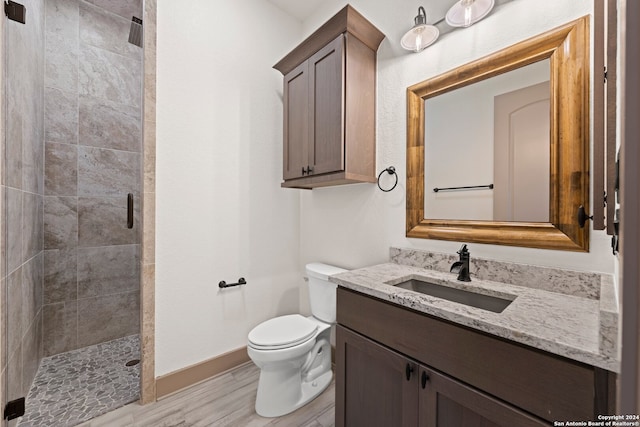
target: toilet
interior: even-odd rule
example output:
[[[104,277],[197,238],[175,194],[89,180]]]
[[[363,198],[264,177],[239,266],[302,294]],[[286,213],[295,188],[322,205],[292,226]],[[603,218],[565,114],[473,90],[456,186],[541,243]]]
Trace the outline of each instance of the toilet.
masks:
[[[309,294],[312,316],[307,317],[297,314],[280,316],[263,322],[251,330],[248,336],[248,355],[261,370],[260,374],[255,407],[257,414],[264,417],[278,417],[294,411],[312,400],[325,390],[332,380],[330,335],[331,325],[336,323],[336,284],[329,282],[328,277],[348,270],[321,263],[311,263],[306,265],[306,271],[309,281]]]

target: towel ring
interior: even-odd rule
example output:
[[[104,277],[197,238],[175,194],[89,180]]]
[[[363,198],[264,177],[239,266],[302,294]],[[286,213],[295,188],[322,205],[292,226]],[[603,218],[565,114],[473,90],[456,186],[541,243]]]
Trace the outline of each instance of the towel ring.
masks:
[[[395,170],[395,167],[391,166],[379,172],[379,174],[377,180],[377,184],[379,189],[384,192],[389,192],[391,191],[397,186],[398,182],[398,176]],[[383,189],[380,185],[380,180],[384,172],[386,172],[391,175],[395,175],[395,182],[393,186],[389,189]]]

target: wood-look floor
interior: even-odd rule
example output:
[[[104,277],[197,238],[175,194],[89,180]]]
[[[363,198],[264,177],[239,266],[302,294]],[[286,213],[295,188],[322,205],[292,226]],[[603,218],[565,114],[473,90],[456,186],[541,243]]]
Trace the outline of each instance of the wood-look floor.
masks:
[[[82,427],[123,427],[127,426],[146,427],[227,426],[239,427],[250,426],[325,427],[334,426],[334,400],[335,393],[334,382],[319,396],[310,403],[288,415],[278,418],[262,418],[255,413],[255,398],[259,374],[259,369],[250,362],[233,370],[156,402],[145,406],[134,403],[84,423]]]

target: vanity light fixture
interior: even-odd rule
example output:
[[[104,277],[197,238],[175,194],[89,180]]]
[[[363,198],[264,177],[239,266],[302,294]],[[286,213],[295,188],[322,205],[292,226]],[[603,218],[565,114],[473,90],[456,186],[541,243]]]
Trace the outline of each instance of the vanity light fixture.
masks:
[[[468,27],[479,21],[489,14],[494,6],[495,0],[460,0],[453,5],[447,12],[445,17],[447,24],[453,27]]]
[[[418,14],[414,19],[414,26],[401,38],[401,46],[405,49],[418,53],[435,42],[439,36],[439,32],[438,28],[432,25],[426,25],[426,13],[424,8],[421,5],[418,10]]]

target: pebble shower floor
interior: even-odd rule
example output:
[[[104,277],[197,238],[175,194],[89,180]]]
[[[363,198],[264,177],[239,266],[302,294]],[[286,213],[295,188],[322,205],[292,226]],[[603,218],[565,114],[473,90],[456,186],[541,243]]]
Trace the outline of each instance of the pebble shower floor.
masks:
[[[139,334],[131,336],[44,358],[41,363],[26,400],[26,413],[18,423],[19,427],[73,426],[118,408],[139,399],[140,370],[139,365],[125,366],[128,361],[140,358]]]

